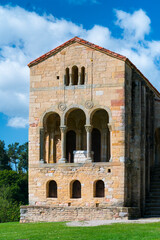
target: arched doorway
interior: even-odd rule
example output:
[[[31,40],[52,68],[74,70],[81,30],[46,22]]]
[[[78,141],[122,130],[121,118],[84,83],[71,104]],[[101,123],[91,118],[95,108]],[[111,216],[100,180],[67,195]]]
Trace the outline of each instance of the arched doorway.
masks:
[[[95,128],[93,128],[91,136],[92,136],[92,150],[94,153],[93,158],[94,162],[100,162],[101,160],[101,134],[99,130]]]
[[[66,139],[66,154],[67,162],[72,163],[73,163],[74,159],[74,156],[73,151],[77,150],[76,149],[76,135],[75,131],[71,130],[67,132]]]

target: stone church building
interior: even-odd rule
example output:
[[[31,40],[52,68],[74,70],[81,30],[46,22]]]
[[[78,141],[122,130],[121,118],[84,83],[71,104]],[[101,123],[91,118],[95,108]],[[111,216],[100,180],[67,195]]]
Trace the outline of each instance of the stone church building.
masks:
[[[21,206],[21,222],[48,221],[59,221],[105,219],[133,218],[144,216],[153,216],[160,215],[160,98],[160,94],[128,58],[86,41],[77,37],[70,40],[33,61],[28,64],[30,71],[30,106],[29,121],[30,125],[29,132],[29,206]]]

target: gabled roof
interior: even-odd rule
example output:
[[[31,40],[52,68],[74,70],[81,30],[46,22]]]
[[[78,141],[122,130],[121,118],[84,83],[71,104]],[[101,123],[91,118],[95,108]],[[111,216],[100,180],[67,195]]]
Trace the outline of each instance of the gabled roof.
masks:
[[[155,93],[159,97],[160,97],[160,93],[159,92],[150,82],[130,60],[124,56],[109,50],[94,44],[87,41],[76,36],[68,41],[57,47],[43,55],[32,61],[28,64],[28,67],[31,67],[37,64],[54,55],[63,49],[70,45],[74,43],[78,43],[93,49],[99,51],[112,57],[116,58],[125,62],[133,68],[143,77],[147,84]]]

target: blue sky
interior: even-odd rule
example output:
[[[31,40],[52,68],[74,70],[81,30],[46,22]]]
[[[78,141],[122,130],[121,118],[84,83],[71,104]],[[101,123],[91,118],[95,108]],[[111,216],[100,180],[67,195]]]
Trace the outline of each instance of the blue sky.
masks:
[[[136,0],[132,1],[120,0],[114,0],[112,1],[104,0],[31,0],[33,1],[17,0],[11,1],[5,0],[0,0],[0,139],[5,141],[7,145],[16,141],[23,143],[28,140],[28,127],[29,71],[27,64],[39,56],[75,36],[78,36],[106,48],[127,56],[142,72],[160,92],[160,29],[159,31],[160,22],[159,13],[160,5],[160,1],[152,1]]]

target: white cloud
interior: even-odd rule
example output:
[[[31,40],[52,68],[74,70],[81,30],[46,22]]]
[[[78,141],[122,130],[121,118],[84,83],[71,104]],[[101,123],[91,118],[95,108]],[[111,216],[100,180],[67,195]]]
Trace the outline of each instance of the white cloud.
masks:
[[[120,10],[116,10],[117,19],[116,24],[121,27],[124,31],[123,34],[125,38],[127,38],[139,40],[144,39],[144,36],[150,32],[150,24],[151,22],[149,18],[146,14],[141,8],[140,10],[136,11],[132,14],[128,13],[125,12]]]
[[[26,128],[24,127],[28,126],[28,119],[26,119],[19,117],[15,117],[10,119],[9,118],[8,125],[9,127],[20,128]]]
[[[78,36],[99,45],[107,48],[116,52],[127,56],[150,80],[152,84],[160,90],[159,75],[160,77],[160,67],[159,63],[160,59],[160,41],[150,41],[146,40],[146,35],[149,35],[151,21],[145,12],[141,9],[132,13],[128,13],[120,10],[115,10],[117,20],[116,25],[120,28],[122,33],[119,38],[115,38],[109,28],[102,26],[95,25],[93,28],[88,30],[83,28],[84,27],[63,19],[58,19],[51,15],[45,15],[41,16],[34,12],[30,12],[18,7],[0,6],[0,36],[4,36],[0,38],[0,111],[10,117],[8,125],[14,127],[24,127],[26,126],[25,122],[28,117],[29,80],[29,70],[27,66],[27,63],[66,41],[75,36]]]

